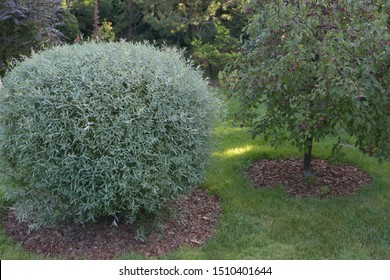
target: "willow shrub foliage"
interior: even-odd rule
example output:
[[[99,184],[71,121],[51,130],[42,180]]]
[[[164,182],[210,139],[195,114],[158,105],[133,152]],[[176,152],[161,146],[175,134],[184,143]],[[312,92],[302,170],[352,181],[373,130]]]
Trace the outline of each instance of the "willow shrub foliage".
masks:
[[[120,42],[56,47],[37,54],[17,65],[3,79],[5,88],[1,91],[1,153],[4,170],[10,179],[5,191],[8,198],[14,200],[18,218],[29,221],[32,226],[54,225],[62,221],[88,222],[103,217],[123,218],[128,222],[134,221],[139,213],[154,213],[166,203],[201,183],[204,178],[204,171],[209,153],[210,132],[218,110],[218,100],[210,94],[200,72],[193,68],[190,62],[185,60],[178,50],[167,48],[162,50],[150,45]]]

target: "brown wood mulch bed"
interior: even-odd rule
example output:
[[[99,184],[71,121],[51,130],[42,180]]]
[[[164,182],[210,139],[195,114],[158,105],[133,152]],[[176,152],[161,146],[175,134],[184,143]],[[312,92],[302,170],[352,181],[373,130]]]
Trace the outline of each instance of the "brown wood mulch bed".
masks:
[[[64,225],[54,229],[45,228],[29,232],[27,223],[17,222],[11,210],[3,218],[2,225],[7,235],[28,250],[44,257],[57,257],[67,259],[111,259],[127,253],[139,253],[146,256],[157,257],[175,250],[181,245],[196,246],[202,245],[205,241],[213,235],[218,224],[221,211],[219,200],[216,196],[209,195],[205,190],[196,189],[189,195],[185,195],[170,204],[168,208],[172,214],[156,228],[156,223],[146,222],[143,227],[139,225],[120,224],[118,227],[112,226],[110,222],[104,221],[83,225]],[[303,178],[303,164],[301,160],[294,160],[261,160],[254,163],[247,171],[254,187],[258,188],[262,187],[271,188],[283,187],[293,197],[316,197],[323,198],[352,195],[361,187],[370,183],[369,175],[357,167],[346,165],[334,165],[324,160],[314,159],[312,163],[313,177],[307,180]]]
[[[283,187],[292,197],[315,197],[324,198],[340,196],[346,196],[355,194],[360,187],[370,184],[370,176],[359,168],[354,166],[346,165],[334,165],[325,160],[316,159],[312,161],[312,172],[314,176],[308,179],[303,178],[303,160],[288,159],[270,160],[268,159],[255,162],[247,171],[252,183],[255,188],[266,187],[270,188]]]
[[[205,190],[196,189],[189,195],[185,195],[169,205],[170,214],[157,228],[155,223],[143,223],[144,226],[136,225],[121,224],[117,227],[112,226],[110,222],[99,222],[83,225],[71,225],[61,226],[55,229],[43,228],[29,232],[27,223],[17,222],[11,210],[3,219],[3,227],[7,235],[19,243],[27,250],[45,257],[58,257],[66,259],[111,259],[127,253],[138,253],[148,256],[158,256],[172,251],[185,244],[192,247],[201,245],[212,236],[217,226],[221,212],[219,200],[216,196],[209,195]]]

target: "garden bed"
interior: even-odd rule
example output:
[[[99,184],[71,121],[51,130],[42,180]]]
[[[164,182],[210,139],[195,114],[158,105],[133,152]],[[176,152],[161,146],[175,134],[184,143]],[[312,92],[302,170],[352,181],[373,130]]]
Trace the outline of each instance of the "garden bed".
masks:
[[[213,235],[218,223],[221,211],[218,197],[209,195],[205,190],[196,189],[189,195],[185,195],[170,204],[167,211],[171,213],[169,218],[161,221],[159,225],[154,221],[146,221],[141,224],[120,224],[116,227],[111,225],[111,221],[102,221],[85,225],[73,224],[63,225],[55,229],[43,228],[29,232],[28,224],[24,222],[18,222],[11,211],[4,217],[3,224],[6,234],[22,245],[25,249],[44,257],[56,257],[68,259],[86,258],[91,259],[111,259],[127,253],[137,253],[148,256],[158,256],[177,249],[180,245],[197,246],[201,245]]]
[[[357,167],[348,165],[338,165],[332,164],[325,160],[316,159],[312,161],[312,168],[313,176],[306,179],[303,176],[303,163],[301,160],[285,159],[273,160],[265,159],[255,162],[248,171],[254,188],[265,187],[273,188],[278,187],[284,187],[288,193],[294,197],[319,197],[323,198],[328,197],[354,195],[360,187],[367,186],[370,182],[370,178],[368,174]]]

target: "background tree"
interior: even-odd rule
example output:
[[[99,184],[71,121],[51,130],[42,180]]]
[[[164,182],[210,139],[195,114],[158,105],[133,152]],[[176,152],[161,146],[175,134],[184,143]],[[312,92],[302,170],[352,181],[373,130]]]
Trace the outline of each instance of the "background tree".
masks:
[[[113,10],[112,9],[113,16],[113,30],[117,36],[121,38],[125,38],[129,40],[142,40],[148,37],[148,31],[150,30],[150,26],[143,21],[143,16],[141,7],[136,1],[132,0],[112,0]]]
[[[72,11],[78,21],[80,30],[84,37],[89,37],[93,36],[95,28],[94,24],[95,22],[95,0],[78,0],[70,3]],[[108,21],[112,21],[113,16],[112,13],[113,6],[112,5],[112,0],[98,0],[99,19],[105,19]]]
[[[59,31],[62,32],[63,36],[63,40],[67,43],[73,43],[76,39],[81,33],[78,22],[76,18],[68,9],[64,10],[63,19],[63,24],[59,26]]]
[[[63,35],[58,29],[63,23],[63,15],[62,0],[57,0],[49,1],[37,0],[33,1],[29,0],[0,0],[0,74],[3,74],[10,63],[10,59],[20,57],[18,56],[29,54],[32,48],[39,49],[47,45],[61,42]]]
[[[226,0],[223,1],[219,10],[217,10],[216,14],[221,23],[225,27],[229,30],[232,37],[238,38],[242,35],[243,27],[247,25],[250,15],[248,11],[251,0]]]
[[[111,42],[115,40],[115,34],[113,30],[112,24],[111,22],[103,21],[101,25],[101,26],[98,27],[98,36],[99,40],[105,41],[107,42]]]
[[[202,38],[195,39],[192,44],[193,48],[193,52],[192,56],[196,63],[202,67],[212,78],[216,77],[219,71],[223,70],[226,65],[238,56],[237,50],[238,44],[238,39],[231,36],[230,34],[230,30],[221,24],[217,22],[215,25],[217,32],[213,41],[208,43],[203,42]]]
[[[234,14],[241,12],[243,6],[249,0],[231,0],[222,2],[214,0],[200,0],[192,1],[172,0],[164,1],[142,0],[133,0],[141,7],[143,16],[143,21],[149,25],[155,32],[154,39],[158,39],[174,43],[183,47],[190,47],[193,40],[200,37],[206,42],[212,40],[217,31],[214,25],[215,19],[222,19],[225,21],[232,20]]]
[[[244,42],[242,51],[245,55],[236,60],[234,76],[241,104],[240,118],[252,126],[253,137],[263,133],[266,138],[270,135],[274,146],[289,140],[304,151],[304,174],[307,178],[312,175],[310,166],[313,141],[318,141],[329,135],[339,135],[343,130],[356,138],[356,146],[362,151],[380,157],[390,157],[390,119],[389,114],[390,90],[389,83],[390,41],[388,19],[388,9],[384,2],[354,1],[317,1],[307,0],[305,1],[269,1],[263,4],[259,1],[254,1],[250,9],[254,13],[246,29],[246,33],[249,39]],[[265,106],[265,113],[260,116],[258,106]],[[340,139],[335,145],[335,151],[340,143]]]
[[[93,38],[95,41],[99,41],[99,4],[98,0],[95,0],[94,9],[93,21],[94,21]]]
[[[12,57],[17,58],[22,54],[29,55],[32,48],[38,50],[45,46],[60,42],[73,43],[80,37],[91,38],[102,32],[109,36],[105,40],[113,40],[113,35],[118,39],[125,39],[133,41],[142,41],[146,40],[168,45],[175,45],[188,49],[188,55],[193,53],[195,46],[191,44],[196,39],[201,47],[198,51],[199,63],[205,63],[204,59],[200,57],[206,55],[215,74],[224,64],[232,46],[230,43],[220,48],[216,39],[221,33],[221,29],[229,33],[232,40],[236,40],[240,36],[241,30],[247,21],[248,15],[242,12],[250,0],[228,0],[224,1],[208,0],[187,1],[177,0],[162,1],[146,0],[98,0],[98,11],[99,21],[96,20],[95,6],[97,7],[95,0],[60,0],[50,1],[36,0],[0,0],[0,37],[5,43],[0,46],[1,54],[1,72],[4,72]],[[219,22],[220,29],[216,28],[215,22]],[[210,69],[207,62],[206,68]]]

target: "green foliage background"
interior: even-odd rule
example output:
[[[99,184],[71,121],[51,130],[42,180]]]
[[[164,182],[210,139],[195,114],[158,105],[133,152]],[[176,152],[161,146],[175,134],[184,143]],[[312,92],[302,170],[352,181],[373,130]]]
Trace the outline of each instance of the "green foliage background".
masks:
[[[192,40],[201,38],[204,43],[212,42],[218,31],[214,26],[214,22],[219,21],[230,30],[232,30],[232,37],[237,39],[240,35],[248,17],[243,11],[249,0],[229,0],[225,1],[207,0],[188,1],[176,0],[163,1],[145,0],[98,0],[99,29],[107,30],[108,24],[112,26],[111,34],[107,40],[112,40],[114,34],[116,40],[125,39],[129,41],[152,41],[161,44],[173,45],[190,50],[188,54],[192,53]],[[33,1],[21,0],[7,1],[0,1],[0,41],[6,42],[0,46],[0,74],[4,76],[5,70],[9,68],[12,59],[20,59],[20,55],[30,55],[31,49],[38,51],[51,45],[61,43],[72,43],[93,38],[94,30],[94,18],[95,0],[77,0]],[[17,3],[10,6],[8,2]],[[106,36],[107,32],[102,31]]]

